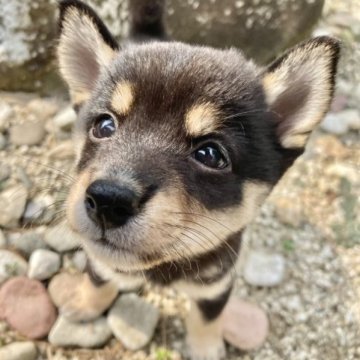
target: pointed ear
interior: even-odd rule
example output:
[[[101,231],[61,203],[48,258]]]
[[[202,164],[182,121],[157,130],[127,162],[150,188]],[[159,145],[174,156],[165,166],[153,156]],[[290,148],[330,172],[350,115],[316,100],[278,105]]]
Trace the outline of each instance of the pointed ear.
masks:
[[[329,108],[333,95],[336,71],[339,56],[340,46],[337,40],[327,37],[318,37],[301,44],[292,49],[270,65],[263,76],[263,84],[268,105],[276,120],[278,140],[282,147],[288,149],[300,149],[304,148],[311,132],[322,119]]]
[[[59,42],[57,50],[60,69],[62,75],[69,87],[72,100],[75,105],[79,105],[88,99],[102,70],[110,63],[114,56],[118,46],[106,27],[93,10],[82,2],[75,0],[64,0],[59,3],[60,11],[59,27],[60,29]]]

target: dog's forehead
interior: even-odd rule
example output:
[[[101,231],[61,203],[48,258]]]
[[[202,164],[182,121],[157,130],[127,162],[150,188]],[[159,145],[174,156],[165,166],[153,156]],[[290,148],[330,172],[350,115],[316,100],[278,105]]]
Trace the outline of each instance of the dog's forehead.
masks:
[[[233,101],[251,93],[252,89],[256,88],[258,69],[253,63],[246,61],[242,55],[236,50],[216,50],[204,47],[197,47],[176,43],[153,43],[144,45],[131,45],[118,53],[110,70],[110,74],[113,86],[113,92],[119,92],[128,97],[131,93],[132,101],[153,103],[167,105],[172,109],[179,107],[187,107],[196,103],[202,103],[215,102],[219,105],[226,101]]]

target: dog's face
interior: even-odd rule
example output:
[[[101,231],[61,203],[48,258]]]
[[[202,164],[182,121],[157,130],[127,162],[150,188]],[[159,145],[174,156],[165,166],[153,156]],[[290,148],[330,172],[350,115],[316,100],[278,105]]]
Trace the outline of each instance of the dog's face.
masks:
[[[69,86],[72,99],[79,115],[75,131],[75,139],[78,150],[78,177],[70,192],[67,211],[70,225],[84,237],[84,246],[91,255],[118,270],[144,270],[158,264],[196,256],[216,249],[251,221],[257,209],[284,172],[303,151],[309,135],[328,109],[332,95],[339,44],[327,38],[314,39],[297,47],[264,70],[249,62],[236,50],[218,50],[175,43],[153,43],[127,46],[120,50],[102,23],[89,9],[69,4],[61,9],[61,32],[58,53],[61,71]]]

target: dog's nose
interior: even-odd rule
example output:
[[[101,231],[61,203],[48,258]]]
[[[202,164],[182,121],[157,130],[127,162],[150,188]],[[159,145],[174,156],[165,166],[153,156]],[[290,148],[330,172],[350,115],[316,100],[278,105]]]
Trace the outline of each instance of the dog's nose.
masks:
[[[118,227],[125,224],[127,220],[137,212],[138,208],[138,200],[136,194],[130,189],[124,186],[119,185],[114,182],[107,180],[98,180],[89,185],[86,191],[85,205],[88,215],[93,221],[108,228]]]

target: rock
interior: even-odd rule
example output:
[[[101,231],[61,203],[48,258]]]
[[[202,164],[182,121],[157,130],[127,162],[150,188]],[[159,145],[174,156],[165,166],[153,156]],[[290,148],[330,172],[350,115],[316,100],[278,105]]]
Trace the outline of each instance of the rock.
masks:
[[[137,350],[148,344],[152,338],[159,319],[159,312],[157,308],[142,299],[135,294],[127,294],[119,297],[108,313],[108,323],[115,337],[119,339],[126,348],[130,350]]]
[[[9,166],[5,164],[1,164],[0,167],[0,182],[1,182],[8,179],[11,175],[11,170],[10,166]]]
[[[280,197],[276,199],[275,206],[275,215],[283,224],[291,226],[296,228],[300,226],[305,220],[302,206],[296,201],[287,197]]]
[[[55,20],[54,16],[55,12],[55,3],[45,0],[38,0],[35,2],[31,0],[14,0],[10,2],[6,0],[0,0],[0,32],[1,36],[0,51],[0,89],[7,90],[22,90],[26,91],[50,88],[59,88],[54,82],[53,70],[55,66],[50,55],[53,50],[53,41],[55,34]]]
[[[35,250],[39,249],[43,249],[48,248],[44,240],[43,234],[37,231],[30,230],[24,233],[17,233],[9,234],[8,239],[8,245],[13,248],[20,251],[28,258]]]
[[[73,250],[79,247],[80,243],[80,237],[76,234],[64,223],[61,223],[57,225],[48,229],[45,233],[44,239],[47,244],[52,248],[58,252],[64,252],[68,251]]]
[[[58,106],[53,100],[44,98],[35,98],[28,103],[27,108],[28,112],[36,116],[37,119],[41,121],[45,121],[55,115],[58,110]]]
[[[9,278],[14,276],[25,275],[28,269],[28,265],[26,261],[20,256],[10,251],[6,250],[0,250],[0,285]]]
[[[326,131],[333,134],[338,135],[342,135],[346,133],[350,130],[360,130],[360,115],[358,110],[354,109],[348,109],[341,111],[334,114],[333,113],[329,113],[321,124],[321,128]]]
[[[337,112],[336,114],[332,113],[328,113],[325,117],[321,124],[321,128],[325,131],[329,133],[337,135],[341,135],[345,134],[348,130],[348,124],[339,118]]]
[[[309,36],[314,25],[320,17],[324,0],[284,0],[280,1],[258,0],[226,0],[218,1],[212,0],[190,1],[168,0],[165,21],[170,34],[174,39],[186,42],[224,47],[236,46],[244,50],[247,57],[251,57],[261,62],[269,61],[287,47]],[[54,76],[53,49],[55,1],[38,0],[35,6],[32,0],[0,0],[1,15],[0,20],[0,31],[2,38],[0,49],[0,88],[10,90],[26,90],[47,89],[58,86],[60,82]],[[88,2],[94,6],[116,37],[122,38],[128,33],[128,2],[109,0],[103,1],[93,0]],[[39,18],[44,20],[39,22]]]
[[[62,110],[54,117],[53,122],[55,126],[56,129],[64,131],[71,131],[73,125],[77,118],[77,116],[72,106],[67,106],[66,108]]]
[[[341,94],[337,94],[334,98],[331,105],[331,112],[337,113],[341,111],[346,107],[348,103],[348,99],[347,96]]]
[[[50,299],[50,298],[41,282],[23,277],[17,277],[7,281],[0,289],[0,312],[9,325],[23,335],[31,339],[39,339],[45,337],[49,332],[56,319],[56,310]]]
[[[14,115],[14,111],[11,106],[6,103],[2,101],[0,101],[0,132],[4,131],[8,126],[8,122]]]
[[[6,143],[7,143],[6,139],[4,135],[0,133],[0,151],[4,149],[6,147]]]
[[[23,215],[23,220],[32,224],[37,223],[46,223],[51,221],[53,217],[53,208],[52,204],[54,204],[54,199],[49,195],[39,195],[32,199],[28,202]],[[45,216],[46,220],[44,218]],[[46,209],[46,214],[45,212]]]
[[[42,280],[48,279],[58,272],[60,268],[61,262],[61,257],[56,253],[48,250],[41,249],[34,251],[31,256],[29,261],[29,265],[28,276],[35,279]]]
[[[0,249],[5,247],[7,244],[7,242],[4,234],[1,230],[0,228]]]
[[[194,1],[181,1],[173,0],[168,2],[168,13],[166,20],[170,33],[175,39],[187,42],[225,48],[233,46],[241,48],[247,56],[263,63],[268,61],[288,47],[310,35],[313,27],[319,18],[324,4],[324,0],[315,0],[311,1],[303,0],[294,2],[290,0],[275,1],[261,0],[256,1],[250,0],[224,0],[216,2],[212,0]]]
[[[81,272],[85,270],[87,262],[87,257],[85,252],[83,251],[77,251],[73,256],[72,261],[75,267]]]
[[[245,262],[243,274],[245,281],[249,284],[255,286],[264,286],[266,287],[279,285],[282,281],[284,277],[285,271],[285,261],[282,255],[276,254],[269,254],[257,251],[250,251],[247,258]]]
[[[269,323],[265,312],[257,306],[238,299],[230,298],[230,299],[225,308],[223,314],[223,332],[225,340],[233,346],[241,350],[252,350],[261,346],[265,341],[269,331]]]
[[[355,130],[360,130],[360,115],[358,110],[354,109],[347,109],[337,113],[337,114],[339,121],[340,122],[344,122],[348,125],[348,129]]]
[[[60,315],[50,332],[48,339],[51,344],[58,346],[76,346],[84,348],[91,348],[103,346],[110,338],[112,336],[111,331],[104,316],[92,322],[82,323],[74,323],[61,316]]]
[[[21,185],[17,185],[0,192],[0,226],[7,228],[16,227],[24,211],[28,194],[27,189]]]
[[[71,321],[89,321],[97,318],[108,309],[115,299],[118,293],[118,289],[110,282],[97,287],[92,284],[87,274],[78,274],[62,273],[55,276],[51,281],[48,289],[51,297],[56,306],[59,308],[59,312]]]
[[[0,348],[0,359],[7,360],[36,360],[37,356],[37,350],[35,344],[32,342],[25,341],[27,342],[13,342]]]
[[[87,257],[84,251],[77,251],[73,254],[66,254],[64,255],[63,266],[65,269],[74,269],[74,268],[81,272],[85,270],[87,262]]]
[[[15,145],[19,146],[24,145],[37,145],[41,143],[44,138],[46,133],[45,130],[44,123],[39,121],[34,122],[32,121],[30,122],[25,122],[21,124],[16,124],[10,127],[10,142]]]

